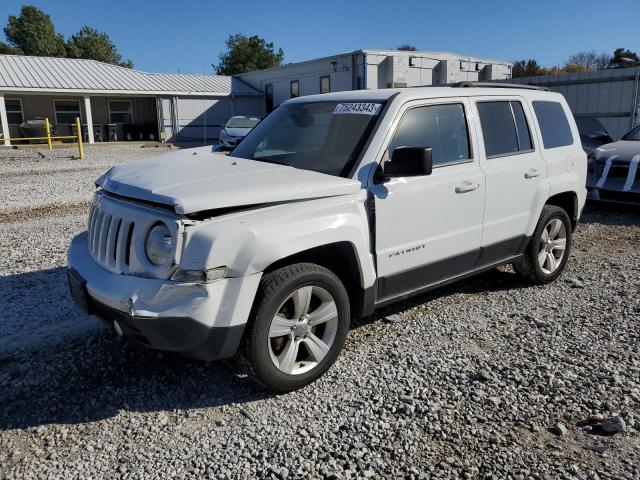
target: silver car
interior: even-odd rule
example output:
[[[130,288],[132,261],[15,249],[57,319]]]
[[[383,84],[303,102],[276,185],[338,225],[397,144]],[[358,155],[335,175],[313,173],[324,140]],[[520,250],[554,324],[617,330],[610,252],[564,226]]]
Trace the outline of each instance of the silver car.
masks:
[[[640,161],[640,124],[623,136],[620,141],[605,144],[593,150],[589,157],[589,167],[587,181],[588,199],[640,205],[640,179],[638,175],[638,165]]]
[[[233,116],[228,121],[223,129],[221,130],[219,140],[220,146],[224,149],[233,149],[260,121],[260,119],[256,117],[240,116]]]

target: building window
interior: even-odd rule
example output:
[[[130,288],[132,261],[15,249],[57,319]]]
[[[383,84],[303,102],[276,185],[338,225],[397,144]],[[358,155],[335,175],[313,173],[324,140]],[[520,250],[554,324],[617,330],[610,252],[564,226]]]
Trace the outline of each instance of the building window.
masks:
[[[24,122],[23,113],[21,99],[5,99],[5,102],[7,118],[9,124],[14,124],[18,125]]]
[[[57,124],[74,124],[76,118],[81,118],[80,100],[55,100],[54,105],[56,121]]]
[[[132,106],[132,102],[127,100],[111,100],[108,102],[109,108],[109,113],[110,123],[115,124],[133,124]]]
[[[331,91],[330,86],[330,76],[324,76],[320,77],[320,92],[321,94],[328,93]]]
[[[299,88],[299,82],[298,80],[294,80],[290,82],[290,94],[291,98],[295,98],[300,96]]]
[[[274,104],[273,85],[271,84],[266,84],[264,88],[265,90],[266,113],[270,113],[274,108]]]

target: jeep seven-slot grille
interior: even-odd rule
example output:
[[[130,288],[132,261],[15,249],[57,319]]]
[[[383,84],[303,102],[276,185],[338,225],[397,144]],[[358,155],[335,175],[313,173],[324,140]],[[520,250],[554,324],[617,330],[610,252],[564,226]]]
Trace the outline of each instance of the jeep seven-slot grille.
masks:
[[[94,259],[109,270],[120,272],[128,272],[132,235],[134,227],[134,222],[108,212],[100,208],[99,204],[95,203],[91,206],[88,223],[88,247]]]

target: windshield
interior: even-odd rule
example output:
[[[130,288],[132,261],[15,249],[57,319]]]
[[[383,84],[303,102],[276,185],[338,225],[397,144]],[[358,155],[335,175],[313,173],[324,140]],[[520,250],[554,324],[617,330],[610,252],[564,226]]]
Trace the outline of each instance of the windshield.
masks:
[[[622,137],[622,140],[639,141],[640,141],[640,125],[638,125]]]
[[[255,118],[239,117],[233,117],[227,122],[226,127],[231,128],[253,128],[259,123],[259,119]]]
[[[337,176],[347,176],[350,171],[382,109],[382,103],[359,103],[331,102],[299,103],[282,104],[260,123],[232,152],[232,156],[248,159],[280,164]]]

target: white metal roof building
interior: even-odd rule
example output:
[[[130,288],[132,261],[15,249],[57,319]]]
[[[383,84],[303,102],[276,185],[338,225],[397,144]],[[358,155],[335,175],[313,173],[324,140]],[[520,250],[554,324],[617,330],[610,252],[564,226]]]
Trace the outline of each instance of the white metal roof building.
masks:
[[[228,76],[184,74],[168,74],[150,73],[104,63],[93,60],[9,55],[0,55],[0,87],[4,91],[34,91],[88,93],[99,93],[183,95],[224,95],[237,94],[254,95],[259,92],[237,79]]]
[[[20,137],[19,125],[26,120],[48,117],[61,134],[68,134],[72,116],[79,116],[86,127],[89,143],[95,140],[94,135],[107,139],[108,132],[115,131],[115,139],[121,140],[130,136],[134,138],[180,140],[216,138],[219,130],[236,111],[243,114],[260,114],[263,109],[262,94],[238,78],[215,75],[169,74],[149,73],[91,60],[11,55],[0,55],[0,114],[4,136],[5,144],[10,142],[9,137]],[[104,128],[111,125],[112,129]]]

